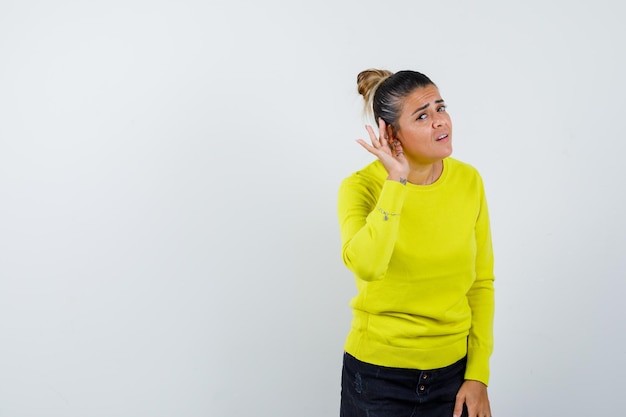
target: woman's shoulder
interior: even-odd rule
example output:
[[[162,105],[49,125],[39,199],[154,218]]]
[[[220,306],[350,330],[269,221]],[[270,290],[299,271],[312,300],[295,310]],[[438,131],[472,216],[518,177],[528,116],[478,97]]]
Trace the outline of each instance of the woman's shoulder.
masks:
[[[364,198],[371,202],[375,202],[381,191],[387,175],[385,167],[377,160],[350,174],[342,180],[339,190],[340,198],[346,199],[356,198],[360,199]]]
[[[450,157],[446,159],[447,164],[445,169],[448,168],[448,176],[449,180],[446,182],[453,187],[460,187],[464,188],[469,186],[471,189],[483,187],[483,180],[481,175],[477,168],[472,164]]]
[[[450,171],[463,176],[467,176],[470,175],[480,177],[480,174],[478,170],[475,166],[471,164],[449,156],[446,160],[447,167]]]
[[[369,185],[381,185],[385,180],[387,176],[387,172],[382,164],[379,160],[375,160],[358,170],[353,172],[342,181],[345,183],[361,183]]]

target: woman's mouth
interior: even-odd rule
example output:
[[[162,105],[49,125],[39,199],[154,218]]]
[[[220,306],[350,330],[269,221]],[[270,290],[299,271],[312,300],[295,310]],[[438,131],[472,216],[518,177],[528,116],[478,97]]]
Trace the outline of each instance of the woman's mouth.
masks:
[[[441,135],[436,138],[436,141],[443,141],[447,139],[449,138],[447,137],[449,137],[447,133]]]

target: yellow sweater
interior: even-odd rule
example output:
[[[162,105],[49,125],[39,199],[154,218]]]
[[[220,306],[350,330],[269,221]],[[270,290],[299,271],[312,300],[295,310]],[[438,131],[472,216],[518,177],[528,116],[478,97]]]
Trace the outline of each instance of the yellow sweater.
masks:
[[[442,175],[433,185],[421,186],[386,180],[387,172],[378,160],[345,179],[340,185],[338,206],[343,261],[355,275],[358,292],[351,302],[354,316],[345,347],[346,352],[365,362],[388,367],[432,369],[448,366],[467,355],[468,360],[465,378],[489,384],[489,359],[493,346],[492,324],[494,311],[493,258],[488,211],[482,180],[478,172],[471,166],[452,158],[446,158]]]

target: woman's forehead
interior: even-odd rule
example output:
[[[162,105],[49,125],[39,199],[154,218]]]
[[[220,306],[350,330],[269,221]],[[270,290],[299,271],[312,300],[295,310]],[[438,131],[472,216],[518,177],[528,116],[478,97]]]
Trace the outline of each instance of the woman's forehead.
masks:
[[[417,88],[402,99],[403,107],[403,112],[408,111],[412,112],[424,106],[431,105],[442,100],[441,96],[437,87],[433,85],[429,85],[429,86]]]

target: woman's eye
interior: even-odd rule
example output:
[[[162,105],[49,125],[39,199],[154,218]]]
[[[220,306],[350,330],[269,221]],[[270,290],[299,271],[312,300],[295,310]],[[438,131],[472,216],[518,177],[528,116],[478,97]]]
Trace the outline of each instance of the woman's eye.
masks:
[[[442,105],[438,107],[437,108],[436,112],[446,112],[447,110],[447,105]],[[427,113],[422,113],[415,119],[418,120],[423,120],[427,118]]]

